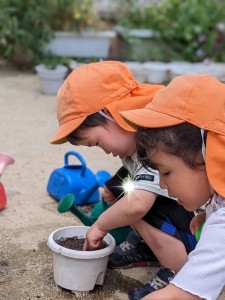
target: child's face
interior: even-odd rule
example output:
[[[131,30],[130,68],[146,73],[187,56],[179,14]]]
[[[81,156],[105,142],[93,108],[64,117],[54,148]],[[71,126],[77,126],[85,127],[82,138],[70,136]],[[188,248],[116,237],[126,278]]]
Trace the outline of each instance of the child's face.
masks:
[[[128,156],[130,156],[136,152],[136,147],[135,134],[124,130],[120,126],[113,122],[108,122],[107,127],[99,126],[88,128],[82,131],[82,135],[83,139],[79,143],[79,145],[87,146],[91,147],[93,146],[97,146],[103,149],[107,154],[111,154],[111,152],[113,156],[118,156],[121,158]]]
[[[210,187],[206,173],[205,165],[200,167],[197,169],[193,169],[186,164],[181,158],[170,154],[168,154],[162,151],[158,151],[157,153],[152,156],[150,151],[151,160],[157,168],[159,172],[160,178],[160,187],[168,190],[169,196],[178,198],[179,204],[183,205],[185,209],[189,211],[193,211],[199,208],[208,201],[211,195]],[[198,159],[200,159],[201,153]]]

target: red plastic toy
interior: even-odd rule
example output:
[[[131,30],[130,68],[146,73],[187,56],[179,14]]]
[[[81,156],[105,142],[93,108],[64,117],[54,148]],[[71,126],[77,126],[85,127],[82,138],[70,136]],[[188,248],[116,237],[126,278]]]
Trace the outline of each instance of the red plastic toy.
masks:
[[[14,159],[9,155],[5,153],[0,153],[0,178],[5,168],[9,165],[14,163]],[[1,210],[5,207],[7,203],[7,199],[4,187],[2,183],[0,181],[0,210]]]
[[[4,187],[0,182],[0,210],[4,208],[7,202],[6,194],[5,191]]]

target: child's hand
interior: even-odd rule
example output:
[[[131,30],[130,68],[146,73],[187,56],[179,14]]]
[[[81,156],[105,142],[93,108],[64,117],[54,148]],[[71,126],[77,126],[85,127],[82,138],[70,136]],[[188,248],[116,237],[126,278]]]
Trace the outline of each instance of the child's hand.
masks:
[[[196,231],[197,230],[199,229],[201,222],[205,220],[206,218],[206,212],[202,212],[200,213],[194,217],[193,218],[190,223],[190,229],[192,234],[194,235]]]
[[[104,185],[104,190],[102,194],[102,198],[103,198],[105,202],[109,203],[111,205],[115,203],[117,201],[116,198],[109,189],[105,186]]]
[[[97,222],[95,222],[88,230],[86,234],[86,239],[83,247],[83,251],[86,251],[90,249],[95,249],[99,247],[100,247],[102,241],[104,237],[107,233],[107,231],[103,231],[98,228]]]

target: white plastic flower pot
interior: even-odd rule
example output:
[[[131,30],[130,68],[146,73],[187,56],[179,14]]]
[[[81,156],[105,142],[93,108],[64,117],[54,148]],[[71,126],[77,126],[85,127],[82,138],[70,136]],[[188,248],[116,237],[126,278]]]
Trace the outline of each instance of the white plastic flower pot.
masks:
[[[41,92],[45,94],[52,94],[56,95],[58,91],[58,90],[62,84],[66,75],[68,71],[68,67],[67,67],[63,65],[58,65],[55,69],[51,69],[47,68],[44,64],[40,64],[35,67],[36,71],[40,80],[40,82]]]
[[[79,66],[79,63],[75,60],[72,59],[69,66],[71,70],[73,70]]]
[[[193,71],[193,64],[188,62],[182,62],[184,61],[179,62],[173,62],[169,63],[170,67],[170,78],[171,80],[176,77],[181,75],[188,74],[192,69]]]
[[[180,63],[176,62],[178,63],[171,63],[171,78],[173,78],[180,75],[187,74],[201,74],[199,73],[209,74],[217,78],[221,81],[225,81],[225,64],[221,63],[212,63],[214,62],[207,63],[201,62],[203,63]]]
[[[147,77],[147,82],[149,83],[158,84],[162,84],[168,81],[169,79],[169,73],[170,69],[168,64],[167,63],[155,62],[147,62],[143,64],[146,71]]]
[[[131,71],[136,80],[142,83],[145,83],[146,81],[146,73],[142,63],[136,62],[127,61],[126,63],[125,61],[125,63]]]
[[[87,292],[93,290],[96,285],[103,285],[106,273],[108,260],[109,255],[113,252],[116,244],[114,238],[108,233],[103,240],[109,245],[106,248],[92,251],[83,251],[73,250],[63,247],[56,243],[56,241],[63,237],[64,238],[72,237],[76,236],[80,238],[86,238],[86,233],[89,228],[88,226],[71,226],[58,229],[51,233],[48,239],[48,245],[53,253],[54,279],[57,285],[74,292]]]

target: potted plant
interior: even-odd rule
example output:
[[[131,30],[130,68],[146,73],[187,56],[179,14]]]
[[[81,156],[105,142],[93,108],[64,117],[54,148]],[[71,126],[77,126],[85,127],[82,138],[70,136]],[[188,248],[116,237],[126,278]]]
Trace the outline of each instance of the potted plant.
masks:
[[[104,30],[106,29],[103,22],[98,15],[92,0],[78,0],[68,1],[66,5],[59,0],[55,0],[53,7],[53,16],[52,20],[54,20],[51,25],[55,31],[54,38],[49,43],[44,46],[44,52],[50,51],[59,56],[82,57],[89,57],[104,58],[108,57],[110,48],[111,41],[115,38],[116,34],[114,31]]]
[[[35,70],[37,73],[40,81],[40,85],[42,93],[47,94],[57,94],[57,92],[59,88],[62,84],[69,70],[70,59],[66,57],[59,58],[59,57],[51,53],[49,53],[41,58],[39,64],[35,66]]]
[[[159,33],[152,29],[149,25],[148,18],[146,12],[148,8],[154,6],[154,5],[145,2],[144,6],[139,5],[136,0],[127,0],[127,8],[121,13],[116,26],[114,28],[118,34],[119,38],[119,50],[120,54],[119,56],[126,60],[131,60],[140,62],[151,61],[168,61],[168,57],[174,56],[168,44],[164,43],[159,37]]]

